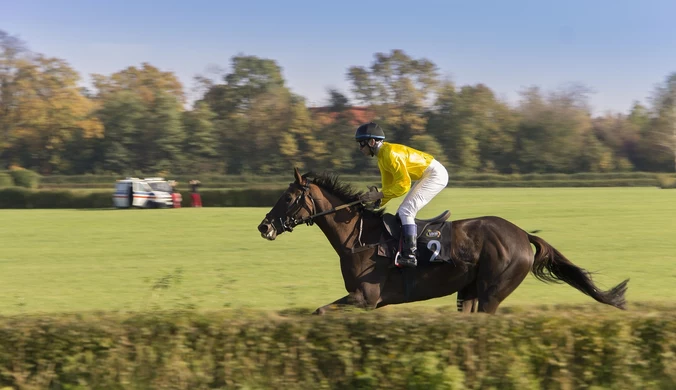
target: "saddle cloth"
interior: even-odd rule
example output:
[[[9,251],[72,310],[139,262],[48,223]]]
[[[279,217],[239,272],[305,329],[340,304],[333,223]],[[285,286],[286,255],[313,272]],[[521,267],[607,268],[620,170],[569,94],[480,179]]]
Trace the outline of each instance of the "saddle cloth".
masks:
[[[452,221],[447,221],[451,214],[447,209],[446,211],[436,217],[429,219],[416,219],[417,231],[417,255],[418,267],[431,264],[435,264],[447,262],[451,262],[451,226]],[[378,246],[378,255],[389,258],[394,260],[397,254],[401,251],[401,247],[403,239],[402,234],[401,222],[398,216],[390,214],[384,214],[383,219],[383,223],[386,233],[382,234]]]

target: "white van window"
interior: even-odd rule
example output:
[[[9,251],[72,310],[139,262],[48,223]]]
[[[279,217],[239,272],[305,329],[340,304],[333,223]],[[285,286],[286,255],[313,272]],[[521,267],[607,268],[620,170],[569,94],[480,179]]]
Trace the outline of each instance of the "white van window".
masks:
[[[152,192],[152,188],[147,184],[149,183],[143,182],[139,182],[141,185],[142,191],[147,192]]]
[[[148,183],[153,190],[167,192],[171,192],[171,186],[166,182],[163,181],[159,182],[152,182]]]

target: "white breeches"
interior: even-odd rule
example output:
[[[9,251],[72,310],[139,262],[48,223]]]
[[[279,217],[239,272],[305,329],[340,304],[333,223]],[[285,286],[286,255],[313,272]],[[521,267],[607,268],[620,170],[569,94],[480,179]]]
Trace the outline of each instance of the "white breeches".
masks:
[[[440,192],[447,186],[449,178],[448,173],[444,166],[436,160],[433,160],[428,167],[423,173],[422,177],[412,185],[409,191],[400,205],[397,212],[403,224],[415,224],[415,219],[417,212],[426,205]]]

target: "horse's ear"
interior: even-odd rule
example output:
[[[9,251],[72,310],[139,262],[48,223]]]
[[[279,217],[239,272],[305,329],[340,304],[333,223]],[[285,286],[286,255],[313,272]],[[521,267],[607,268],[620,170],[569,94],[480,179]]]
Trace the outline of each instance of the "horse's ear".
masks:
[[[294,167],[294,171],[295,179],[297,184],[301,184],[302,186],[303,180],[302,176],[300,173],[297,167]]]

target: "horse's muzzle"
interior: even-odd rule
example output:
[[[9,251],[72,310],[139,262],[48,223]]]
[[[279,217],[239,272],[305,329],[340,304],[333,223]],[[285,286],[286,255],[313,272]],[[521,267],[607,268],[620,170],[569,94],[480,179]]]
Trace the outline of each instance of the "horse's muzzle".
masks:
[[[277,234],[276,230],[272,224],[265,218],[258,226],[258,230],[261,234],[262,237],[268,240],[273,240],[276,238]]]

